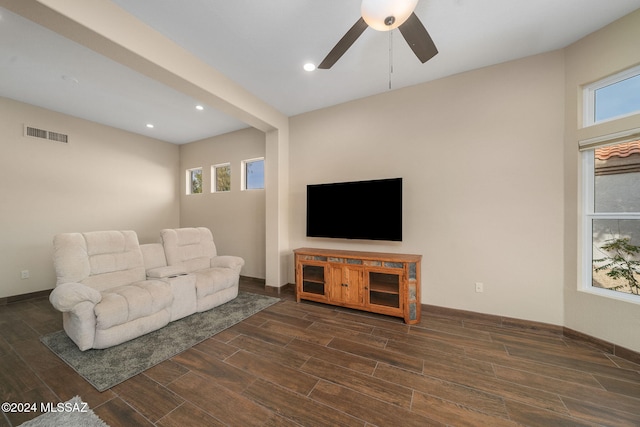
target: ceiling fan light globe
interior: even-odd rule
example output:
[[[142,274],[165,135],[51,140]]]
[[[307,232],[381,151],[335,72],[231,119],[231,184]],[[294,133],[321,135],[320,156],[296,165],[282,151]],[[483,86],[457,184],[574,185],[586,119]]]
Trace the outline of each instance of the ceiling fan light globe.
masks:
[[[379,31],[390,31],[402,25],[412,14],[419,0],[362,0],[361,13],[366,23],[372,28]],[[390,26],[384,22],[390,17],[395,18]]]

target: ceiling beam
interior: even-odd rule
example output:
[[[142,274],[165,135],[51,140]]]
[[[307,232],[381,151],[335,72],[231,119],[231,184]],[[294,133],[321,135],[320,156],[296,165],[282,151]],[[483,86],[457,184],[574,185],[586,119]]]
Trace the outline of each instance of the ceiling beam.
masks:
[[[140,73],[203,102],[214,108],[265,132],[287,128],[288,120],[286,116],[174,42],[136,18],[109,0],[0,0],[1,6]]]

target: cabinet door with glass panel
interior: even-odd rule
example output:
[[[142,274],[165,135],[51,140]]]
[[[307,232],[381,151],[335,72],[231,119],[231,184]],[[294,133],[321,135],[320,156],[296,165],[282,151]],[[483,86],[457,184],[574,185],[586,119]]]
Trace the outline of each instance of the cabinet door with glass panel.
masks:
[[[311,261],[302,261],[297,264],[296,272],[297,294],[297,300],[299,303],[301,296],[305,299],[318,301],[322,302],[327,301],[329,293],[328,284],[328,280],[330,277],[328,264],[324,263]]]
[[[365,276],[365,286],[366,304],[369,310],[384,314],[395,315],[401,315],[403,312],[403,299],[400,295],[404,295],[403,287],[404,281],[404,272],[402,268],[394,269],[377,269],[367,268]]]

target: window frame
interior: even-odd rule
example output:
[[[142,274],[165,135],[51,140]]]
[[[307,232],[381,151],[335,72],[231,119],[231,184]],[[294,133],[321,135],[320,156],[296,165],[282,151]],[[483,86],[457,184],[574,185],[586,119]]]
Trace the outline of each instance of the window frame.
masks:
[[[596,106],[595,97],[597,90],[598,90],[634,77],[640,76],[640,65],[630,68],[618,73],[584,86],[583,89],[583,127],[587,127],[638,114],[640,113],[640,108],[634,111],[605,119],[601,120],[596,120],[595,116]]]
[[[232,174],[231,162],[226,162],[217,164],[211,166],[211,193],[226,193],[231,192],[232,188],[232,184],[231,180]],[[229,168],[229,190],[222,190],[218,189],[218,184],[217,170],[225,167]]]
[[[241,184],[242,191],[255,191],[264,190],[265,188],[264,170],[265,158],[263,157],[258,157],[256,158],[246,159],[241,162],[242,175]],[[247,165],[253,163],[258,162],[263,161],[263,187],[259,188],[247,188]]]
[[[203,175],[203,167],[196,167],[194,168],[190,168],[186,170],[186,195],[191,195],[202,194],[204,189],[203,188],[203,182],[204,184]],[[193,192],[193,184],[192,186],[193,172],[200,171],[200,177],[201,175],[200,182],[200,192]]]
[[[588,293],[605,297],[624,301],[640,305],[640,296],[628,293],[593,286],[593,221],[610,219],[617,220],[640,220],[640,212],[595,212],[595,150],[604,146],[630,142],[638,139],[638,134],[634,133],[632,137],[620,138],[619,134],[597,138],[598,144],[581,141],[582,153],[581,163],[582,167],[582,214],[581,237],[582,241],[581,256],[582,261],[581,278],[578,283],[578,290]]]

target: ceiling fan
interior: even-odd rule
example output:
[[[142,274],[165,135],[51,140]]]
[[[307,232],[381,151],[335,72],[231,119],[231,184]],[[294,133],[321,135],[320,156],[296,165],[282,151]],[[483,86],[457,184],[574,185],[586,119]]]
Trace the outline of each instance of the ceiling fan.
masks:
[[[330,69],[364,31],[368,26],[380,31],[388,31],[398,28],[404,38],[420,61],[424,63],[436,55],[438,51],[433,41],[425,28],[414,12],[418,0],[362,0],[361,17],[346,33],[318,66],[319,69]]]

